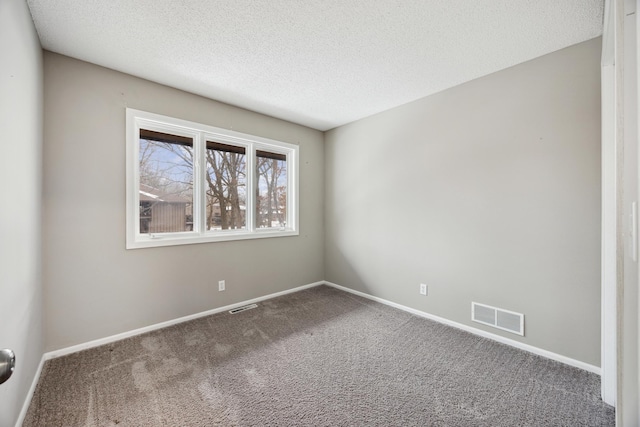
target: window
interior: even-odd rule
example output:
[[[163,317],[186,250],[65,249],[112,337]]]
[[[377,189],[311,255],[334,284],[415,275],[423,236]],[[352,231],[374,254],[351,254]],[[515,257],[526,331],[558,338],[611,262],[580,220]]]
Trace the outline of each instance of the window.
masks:
[[[127,249],[137,248],[257,238],[298,235],[297,165],[299,148],[295,145],[131,109],[127,109]]]
[[[256,203],[257,226],[261,228],[286,227],[287,185],[287,170],[286,155],[264,151],[256,151],[258,184]]]
[[[205,175],[206,181],[206,229],[213,230],[246,229],[246,206],[247,202],[246,191],[246,148],[208,141],[206,145],[206,171]]]

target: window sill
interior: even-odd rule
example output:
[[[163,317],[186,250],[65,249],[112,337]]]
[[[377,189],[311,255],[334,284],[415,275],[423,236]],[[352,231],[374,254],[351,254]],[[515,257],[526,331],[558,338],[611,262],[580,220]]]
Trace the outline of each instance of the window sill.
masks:
[[[135,240],[127,241],[126,249],[131,249],[196,244],[219,242],[243,240],[280,237],[298,236],[299,232],[295,230],[275,230],[259,229],[252,232],[240,230],[236,231],[228,231],[216,233],[212,233],[204,235],[190,232],[149,236],[150,235],[140,235]]]

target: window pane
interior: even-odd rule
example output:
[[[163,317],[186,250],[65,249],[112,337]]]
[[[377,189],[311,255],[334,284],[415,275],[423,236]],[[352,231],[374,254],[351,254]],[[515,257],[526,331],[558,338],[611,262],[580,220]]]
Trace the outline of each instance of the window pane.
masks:
[[[193,230],[193,140],[189,138],[141,129],[139,143],[139,163],[140,179],[139,194],[140,204],[139,208],[140,234],[152,234],[189,231]]]
[[[206,230],[246,229],[246,149],[242,147],[207,141],[206,158],[207,163],[206,184]]]
[[[286,155],[262,151],[256,151],[258,182],[257,188],[256,209],[256,226],[259,228],[282,228],[286,227],[287,212],[287,172]]]

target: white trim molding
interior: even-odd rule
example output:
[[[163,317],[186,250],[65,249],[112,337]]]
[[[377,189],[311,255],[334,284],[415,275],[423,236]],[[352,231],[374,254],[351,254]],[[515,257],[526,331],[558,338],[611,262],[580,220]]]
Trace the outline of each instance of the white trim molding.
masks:
[[[459,329],[553,360],[600,375],[600,368],[580,361],[510,339],[478,329],[396,303],[339,285],[328,281],[320,281],[270,294],[198,313],[155,324],[76,345],[44,353],[16,424],[17,427],[22,425],[38,382],[45,362],[52,359],[119,341],[128,338],[203,317],[231,310],[235,308],[293,293],[321,285],[325,285],[393,307],[416,315],[425,318]]]
[[[324,280],[309,284],[251,299],[225,306],[159,323],[114,335],[94,340],[84,343],[44,353],[36,372],[29,391],[23,405],[17,421],[14,427],[21,427],[24,421],[34,393],[42,372],[43,366],[46,361],[88,349],[119,341],[128,338],[199,318],[227,311],[242,306],[259,302],[325,284]]]
[[[41,359],[35,374],[33,380],[22,407],[15,425],[15,427],[22,427],[25,418],[33,396],[40,378],[44,364],[47,359],[44,354]]]
[[[235,308],[263,301],[317,286],[326,283],[322,281],[309,284],[251,299],[225,306],[166,321],[114,335],[94,340],[80,344],[45,353],[46,360],[52,359],[88,349],[115,342],[128,338],[196,319],[231,310]]]
[[[617,282],[618,274],[617,221],[618,217],[617,206],[617,153],[615,115],[616,106],[615,91],[615,66],[603,64],[601,70],[602,116],[601,172],[602,198],[601,225],[601,356],[602,374],[601,395],[604,401],[613,406],[616,400],[617,352],[616,345],[617,329]]]
[[[292,236],[299,236],[299,145],[138,110],[126,108],[126,248],[131,249],[225,241]],[[244,159],[244,184],[238,186],[244,188],[244,226],[237,229],[213,230],[209,228],[206,211],[207,202],[206,187],[211,166],[206,155],[209,143],[241,150]],[[171,164],[175,170],[179,164],[189,170],[188,175],[179,174],[180,180],[188,178],[191,182],[191,196],[180,196],[179,200],[163,199],[180,195],[178,194],[164,196],[162,191],[147,185],[142,189],[140,149],[142,141],[148,138],[173,146],[188,147],[186,158],[175,163],[180,156],[167,157],[169,152],[162,150],[151,158],[145,157],[152,165],[161,160],[163,164]],[[286,172],[285,177],[277,181],[278,189],[284,183],[285,213],[276,225],[260,226],[256,212],[261,184],[259,158],[269,158],[273,155],[284,158]],[[181,215],[180,228],[188,228],[186,223],[187,213],[186,206],[191,205],[191,229],[179,231],[161,231],[142,230],[140,219],[142,196],[149,200],[143,202],[149,205],[149,219],[154,205],[168,207],[179,203],[186,207]],[[161,179],[173,181],[172,172],[161,171]],[[171,208],[172,213],[161,213],[159,217],[175,217],[175,208]],[[167,144],[167,136],[177,140]],[[276,210],[281,210],[280,202],[276,202]]]
[[[334,288],[356,295],[408,312],[416,315],[425,318],[486,338],[547,358],[555,361],[600,375],[602,370],[599,367],[580,361],[546,350],[526,344],[469,326],[399,304],[336,284],[325,280],[325,284]]]

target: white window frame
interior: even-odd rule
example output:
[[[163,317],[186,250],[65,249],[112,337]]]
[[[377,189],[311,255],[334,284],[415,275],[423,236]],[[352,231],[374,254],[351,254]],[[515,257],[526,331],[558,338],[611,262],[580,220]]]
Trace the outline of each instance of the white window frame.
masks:
[[[131,249],[262,238],[293,236],[299,235],[299,149],[297,145],[161,115],[129,108],[126,108],[126,248]],[[194,161],[193,208],[193,231],[170,233],[140,234],[139,159],[139,137],[141,128],[166,133],[193,138]],[[246,220],[245,229],[207,231],[205,226],[206,216],[205,208],[206,202],[204,187],[206,169],[205,154],[206,140],[246,147],[246,183],[247,187]],[[287,207],[286,228],[256,228],[255,223],[256,192],[254,187],[257,185],[256,150],[271,152],[286,155],[287,171]]]

